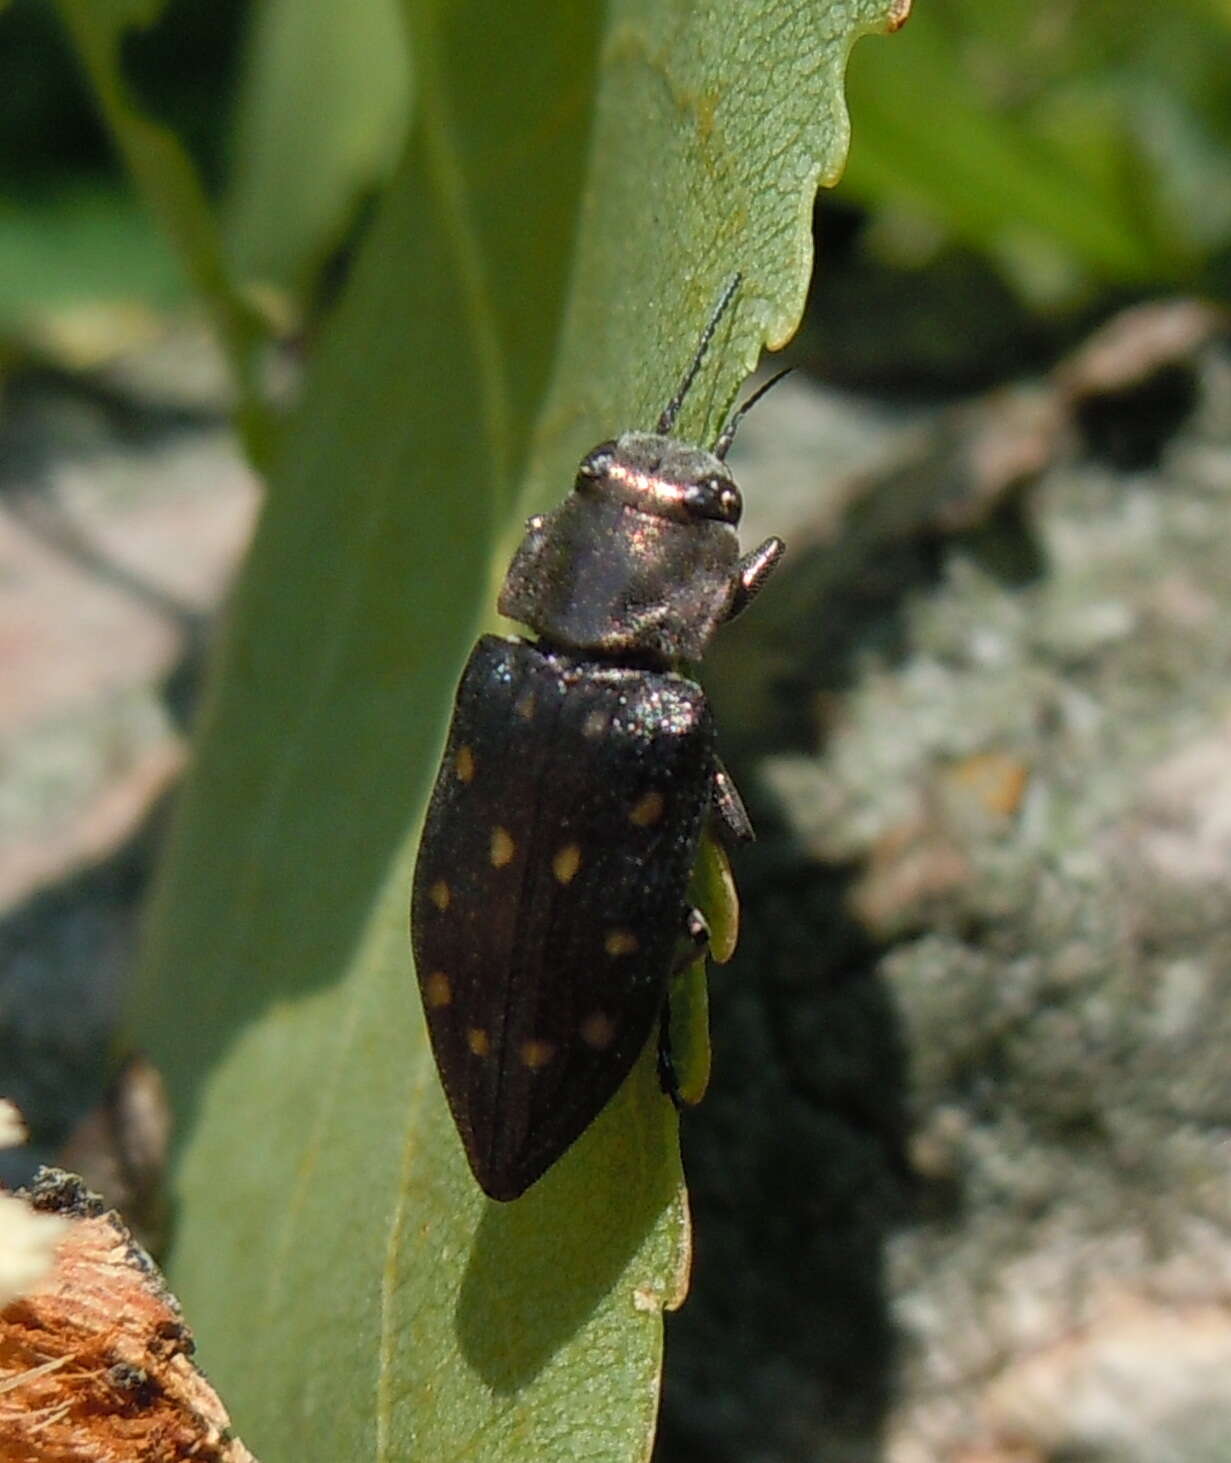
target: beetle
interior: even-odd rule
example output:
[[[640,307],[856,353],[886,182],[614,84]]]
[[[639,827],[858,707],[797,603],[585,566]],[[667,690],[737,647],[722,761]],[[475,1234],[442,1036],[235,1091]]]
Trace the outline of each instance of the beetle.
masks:
[[[498,597],[498,611],[532,630],[535,639],[484,635],[476,644],[463,673],[418,852],[411,901],[412,944],[430,1037],[445,1094],[476,1180],[491,1199],[514,1200],[539,1178],[589,1126],[623,1082],[661,1017],[660,1076],[672,1092],[665,1009],[670,976],[703,954],[709,932],[685,896],[706,824],[737,841],[753,837],[748,815],[716,752],[714,723],[705,694],[690,674],[719,626],[742,611],[763,586],[785,549],[776,537],[741,555],[736,531],[743,503],[725,459],[741,417],[777,378],[744,402],[709,450],[672,437],[675,421],[740,280],[731,279],[711,314],[686,373],[651,433],[630,430],[595,447],[581,459],[573,490],[555,511],[530,518]]]

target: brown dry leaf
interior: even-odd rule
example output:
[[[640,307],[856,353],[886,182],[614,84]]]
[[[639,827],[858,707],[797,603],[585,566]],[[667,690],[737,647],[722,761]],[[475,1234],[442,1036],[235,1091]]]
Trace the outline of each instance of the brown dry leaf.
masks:
[[[1225,308],[1207,301],[1182,298],[1144,303],[1120,312],[1090,336],[1058,366],[1052,376],[1064,396],[1074,403],[1090,396],[1113,395],[1130,390],[1164,368],[1191,361],[1206,344],[1231,330],[1231,316]]]
[[[232,1434],[226,1409],[193,1361],[194,1339],[156,1266],[118,1218],[72,1174],[45,1168],[23,1196],[35,1212],[59,1215],[68,1222],[51,1271],[0,1312],[0,1457],[7,1463],[169,1463],[191,1457],[197,1463],[255,1463],[251,1454]]]

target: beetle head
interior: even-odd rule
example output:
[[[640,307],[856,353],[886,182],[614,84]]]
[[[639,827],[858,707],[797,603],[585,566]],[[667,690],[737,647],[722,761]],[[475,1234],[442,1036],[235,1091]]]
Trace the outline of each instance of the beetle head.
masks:
[[[722,523],[737,527],[742,511],[742,498],[729,469],[714,453],[660,434],[627,432],[617,439],[601,443],[582,459],[574,485],[577,493],[622,503],[639,511],[684,523]]]
[[[652,433],[631,431],[599,444],[582,458],[572,494],[553,513],[531,519],[497,601],[500,612],[533,628],[547,643],[591,655],[660,665],[699,660],[719,624],[730,615],[739,585],[739,548],[736,530],[742,511],[741,495],[724,460],[742,415],[769,387],[763,387],[732,417],[710,451],[670,436],[682,403],[694,383],[721,318],[740,288],[739,274],[728,282],[701,336],[693,358]]]
[[[715,630],[729,612],[735,590],[739,549],[736,527],[743,504],[728,467],[712,453],[657,434],[631,432],[594,448],[581,462],[573,492],[553,513],[531,520],[498,599],[501,613],[530,626],[549,643],[595,655],[666,665],[699,659]]]

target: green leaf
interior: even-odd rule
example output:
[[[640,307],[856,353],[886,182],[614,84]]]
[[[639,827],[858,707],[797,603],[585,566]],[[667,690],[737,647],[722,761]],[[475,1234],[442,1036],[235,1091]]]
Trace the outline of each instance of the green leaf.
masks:
[[[709,945],[711,958],[718,964],[726,964],[733,955],[738,940],[739,918],[739,902],[732,869],[725,848],[708,834],[703,840],[691,883],[689,898],[702,912],[708,921],[710,933]]]
[[[136,302],[159,306],[184,300],[183,278],[164,240],[122,184],[109,187],[85,182],[19,203],[0,199],[0,326],[26,326],[47,311],[76,306]]]
[[[560,497],[583,448],[628,424],[651,423],[679,376],[720,285],[739,269],[746,284],[690,403],[684,431],[715,425],[764,341],[783,342],[794,328],[809,280],[812,190],[839,170],[847,138],[840,79],[853,36],[887,21],[885,0],[805,1],[706,14],[683,0],[619,0],[608,9],[537,0],[512,8],[421,3],[411,9],[418,117],[411,142],[321,344],[233,605],[188,785],[152,913],[133,1026],[171,1081],[181,1130],[174,1281],[240,1432],[264,1459],[312,1457],[502,1460],[635,1460],[648,1455],[656,1408],[663,1310],[681,1299],[689,1245],[674,1116],[657,1087],[651,1050],[593,1129],[521,1201],[488,1203],[469,1177],[427,1050],[406,938],[407,891],[416,835],[461,662],[490,605],[518,507]]]
[[[296,296],[307,296],[319,266],[343,238],[350,216],[363,196],[387,181],[404,142],[410,80],[405,27],[397,0],[354,0],[343,7],[332,0],[264,0],[252,10],[246,68],[237,114],[233,169],[226,214],[228,247],[239,276],[274,284]]]
[[[1021,122],[998,114],[979,93],[963,64],[957,40],[962,33],[946,26],[944,14],[917,15],[896,56],[861,58],[852,93],[862,130],[843,189],[857,197],[907,197],[934,209],[964,237],[984,246],[998,244],[1006,234],[1032,230],[1116,277],[1145,277],[1155,268],[1155,259],[1128,222],[1121,197],[1104,180],[1076,170],[1061,150],[1030,132]]]
[[[1143,7],[1127,26],[1122,5],[1022,6],[1015,0],[934,0],[920,9],[896,46],[865,48],[851,70],[851,107],[859,132],[842,190],[850,197],[900,210],[905,201],[960,239],[1002,257],[1057,254],[1079,273],[1113,281],[1193,279],[1205,255],[1231,240],[1231,164],[1228,160],[1231,120],[1226,103],[1226,7],[1223,0],[1186,0],[1182,6]]]
[[[189,156],[168,129],[144,116],[130,98],[121,67],[121,46],[127,31],[151,25],[162,9],[162,0],[57,0],[58,9],[91,83],[97,103],[143,199],[157,219],[205,306],[230,364],[240,398],[239,422],[254,461],[264,465],[272,450],[274,427],[263,403],[259,379],[261,353],[267,339],[263,322],[237,291],[228,275],[212,210]]]

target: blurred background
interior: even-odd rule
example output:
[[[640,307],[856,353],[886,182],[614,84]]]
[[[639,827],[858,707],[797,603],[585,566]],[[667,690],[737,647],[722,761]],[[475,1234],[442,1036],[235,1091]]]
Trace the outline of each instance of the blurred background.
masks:
[[[848,83],[853,142],[845,177],[816,204],[817,274],[791,358],[803,368],[748,420],[738,451],[752,538],[772,530],[793,545],[787,588],[715,655],[713,696],[765,836],[740,873],[748,908],[743,961],[718,977],[714,1036],[721,1080],[685,1133],[700,1238],[694,1296],[670,1326],[662,1458],[992,1463],[1226,1460],[1231,1432],[1231,1251],[1225,1242],[1228,1087],[1218,1050],[1231,974],[1231,658],[1231,358],[1231,4],[1218,0],[1127,7],[1115,0],[921,0],[901,34],[855,48]],[[263,425],[242,406],[197,290],[109,144],[92,85],[52,5],[14,0],[0,14],[0,1085],[26,1113],[33,1141],[0,1170],[9,1181],[66,1152],[85,1168],[100,1145],[98,1106],[166,800],[180,777],[213,621],[259,509]],[[181,140],[213,205],[236,293],[221,314],[261,321],[253,370],[275,411],[294,399],[301,359],[341,283],[404,138],[413,75],[393,0],[343,8],[315,0],[175,0],[122,50],[130,96]],[[835,1176],[805,1196],[790,1175],[803,1166]]]

